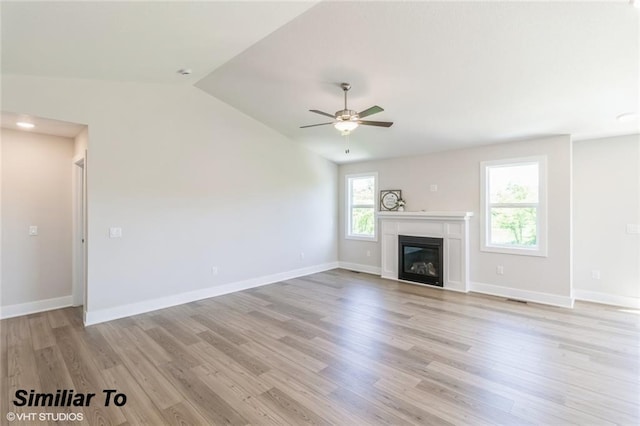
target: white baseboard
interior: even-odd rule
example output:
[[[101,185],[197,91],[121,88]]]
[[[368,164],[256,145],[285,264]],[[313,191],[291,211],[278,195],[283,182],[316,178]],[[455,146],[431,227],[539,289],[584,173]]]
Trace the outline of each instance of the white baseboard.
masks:
[[[573,308],[573,299],[568,296],[563,296],[526,290],[516,289],[511,287],[495,286],[497,285],[475,282],[470,282],[470,291],[480,293],[503,297],[532,302],[556,306],[568,308]]]
[[[614,295],[600,292],[578,289],[574,288],[573,292],[575,299],[585,301],[630,308],[640,309],[640,298],[625,296]]]
[[[87,311],[84,320],[85,326],[92,325],[125,317],[131,316],[182,304],[253,288],[328,270],[334,269],[339,267],[338,261],[329,263],[322,264],[256,278],[178,294],[130,304],[104,309],[93,311]]]
[[[360,272],[367,273],[375,275],[381,275],[381,268],[373,266],[339,261],[339,267],[343,269]]]
[[[73,299],[71,295],[61,297],[35,301],[19,304],[9,305],[0,307],[0,319],[4,319],[57,309],[64,308],[72,306]]]

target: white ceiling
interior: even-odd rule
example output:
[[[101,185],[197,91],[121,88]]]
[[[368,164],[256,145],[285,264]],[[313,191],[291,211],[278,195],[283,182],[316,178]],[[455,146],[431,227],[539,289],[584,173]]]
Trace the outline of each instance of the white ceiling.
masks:
[[[317,1],[228,1],[218,2],[196,1],[123,1],[42,1],[38,2],[22,1],[8,2],[2,0],[2,73],[57,77],[184,84],[193,83],[287,22],[314,5]],[[176,71],[182,68],[188,68],[194,71],[189,77],[180,76]]]
[[[626,112],[639,112],[639,11],[624,0],[604,2],[321,2],[39,2],[2,2],[2,73],[195,85],[333,161],[342,162],[417,154],[567,132],[582,139],[640,132],[638,119],[620,123],[615,117]],[[339,82],[352,82],[349,107],[359,111],[376,104],[386,109],[368,119],[395,121],[392,128],[359,127],[349,138],[351,154],[343,154],[345,141],[331,125],[299,130],[301,125],[325,122],[325,118],[306,110],[318,109],[332,113],[343,107]],[[193,75],[181,78],[175,70],[185,67],[193,69]]]

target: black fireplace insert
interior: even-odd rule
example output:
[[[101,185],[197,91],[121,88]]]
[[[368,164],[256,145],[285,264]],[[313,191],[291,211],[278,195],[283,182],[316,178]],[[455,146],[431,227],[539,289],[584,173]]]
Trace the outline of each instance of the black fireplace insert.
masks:
[[[443,271],[443,238],[438,238],[411,236],[399,235],[398,245],[399,249],[398,267],[398,278],[403,280],[443,287],[444,282]]]

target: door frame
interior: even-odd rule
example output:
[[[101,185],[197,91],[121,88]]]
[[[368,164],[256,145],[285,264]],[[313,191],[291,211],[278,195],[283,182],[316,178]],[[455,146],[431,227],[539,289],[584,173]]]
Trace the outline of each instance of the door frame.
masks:
[[[87,229],[86,168],[86,150],[84,154],[73,159],[73,241],[72,248],[73,252],[72,261],[72,302],[73,306],[83,306],[83,319],[87,306]]]

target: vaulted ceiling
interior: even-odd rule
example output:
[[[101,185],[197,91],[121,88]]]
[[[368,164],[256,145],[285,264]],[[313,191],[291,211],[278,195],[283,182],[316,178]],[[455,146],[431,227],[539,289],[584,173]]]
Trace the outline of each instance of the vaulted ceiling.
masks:
[[[639,132],[640,10],[623,0],[604,2],[124,2],[2,2],[2,73],[174,84],[192,84],[335,162],[343,162],[419,154],[561,133],[584,139]],[[349,107],[358,111],[378,104],[386,110],[368,119],[395,121],[391,128],[359,127],[348,138],[350,154],[343,153],[347,141],[331,125],[300,129],[301,125],[325,122],[327,118],[307,111],[317,109],[331,113],[344,107],[339,82],[350,82]],[[175,72],[180,68],[192,68],[192,75],[181,76]],[[615,118],[624,113],[637,113],[624,122]]]

